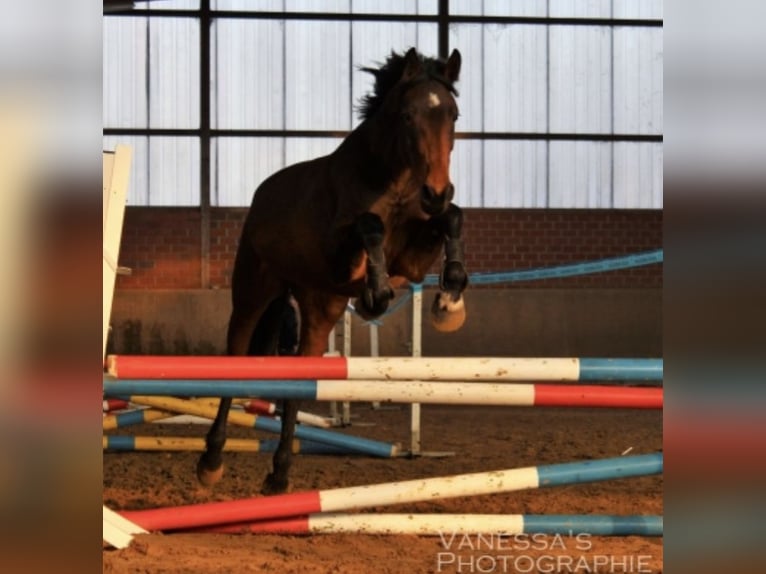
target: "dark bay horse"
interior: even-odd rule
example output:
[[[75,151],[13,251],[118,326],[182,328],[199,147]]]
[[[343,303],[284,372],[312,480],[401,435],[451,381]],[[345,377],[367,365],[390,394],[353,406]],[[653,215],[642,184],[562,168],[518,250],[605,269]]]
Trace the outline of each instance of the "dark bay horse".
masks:
[[[365,319],[379,316],[386,310],[396,288],[408,281],[421,282],[442,251],[444,255],[439,289],[432,306],[432,322],[440,331],[452,331],[462,326],[465,316],[462,293],[468,284],[461,237],[462,212],[452,201],[455,192],[448,173],[458,110],[454,96],[462,58],[456,49],[446,61],[423,57],[413,48],[403,55],[393,53],[379,69],[363,68],[375,76],[374,91],[361,101],[361,122],[330,155],[287,167],[266,179],[257,189],[243,229],[235,261],[232,282],[232,309],[226,345],[230,355],[268,355],[276,352],[281,323],[290,293],[297,299],[301,317],[299,355],[320,357],[327,348],[328,336],[352,297],[356,298],[356,309]],[[273,469],[263,484],[262,493],[279,493],[287,491],[292,442],[298,404],[294,401],[284,401],[280,444],[273,458]],[[197,465],[198,478],[208,486],[222,477],[222,451],[231,399],[223,399],[206,440],[206,448]]]

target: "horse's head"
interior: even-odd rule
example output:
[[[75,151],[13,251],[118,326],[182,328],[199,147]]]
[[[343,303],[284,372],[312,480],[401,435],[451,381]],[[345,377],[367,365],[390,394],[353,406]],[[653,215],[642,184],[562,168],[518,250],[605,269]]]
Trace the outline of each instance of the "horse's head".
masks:
[[[461,54],[455,49],[446,61],[424,58],[413,47],[403,56],[393,55],[381,70],[370,70],[376,77],[376,96],[367,99],[365,114],[379,112],[386,130],[394,136],[393,148],[403,164],[410,170],[416,181],[421,182],[421,205],[426,214],[433,215],[445,212],[455,192],[449,174],[451,152],[454,144],[455,125],[458,115],[454,84],[458,79],[461,63]]]

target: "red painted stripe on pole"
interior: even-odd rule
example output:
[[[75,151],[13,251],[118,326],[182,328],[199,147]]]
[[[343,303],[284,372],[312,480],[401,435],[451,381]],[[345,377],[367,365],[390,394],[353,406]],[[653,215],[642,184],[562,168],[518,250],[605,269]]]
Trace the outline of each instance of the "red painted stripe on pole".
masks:
[[[219,356],[152,356],[112,355],[107,358],[108,373],[122,379],[264,379],[274,380],[295,379],[346,379],[348,373],[346,357],[241,357]]]
[[[663,408],[663,389],[659,387],[634,387],[595,385],[586,386],[537,384],[535,388],[535,406],[588,407],[607,407],[659,409]]]
[[[128,401],[119,399],[104,399],[104,405],[107,411],[122,410],[126,409],[130,406]]]
[[[250,399],[244,406],[244,410],[249,413],[254,414],[273,415],[276,411],[276,404],[260,399]]]
[[[191,532],[226,533],[231,534],[254,533],[285,534],[304,534],[312,532],[310,531],[309,515],[277,520],[266,520],[255,522],[245,522],[243,523],[200,528],[192,530]]]
[[[120,515],[149,531],[188,529],[198,527],[255,521],[267,519],[293,517],[322,511],[318,490],[311,492],[251,498],[234,501],[228,501],[133,511],[120,511]]]

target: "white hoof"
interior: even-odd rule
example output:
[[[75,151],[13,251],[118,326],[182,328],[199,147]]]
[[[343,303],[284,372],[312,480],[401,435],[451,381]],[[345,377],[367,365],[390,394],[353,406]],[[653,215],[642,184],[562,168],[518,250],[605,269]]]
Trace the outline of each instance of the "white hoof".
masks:
[[[431,310],[432,315],[431,318],[432,325],[439,331],[444,332],[452,332],[457,330],[464,324],[466,315],[464,301],[462,294],[457,301],[453,301],[450,295],[444,291],[440,291],[435,297]]]

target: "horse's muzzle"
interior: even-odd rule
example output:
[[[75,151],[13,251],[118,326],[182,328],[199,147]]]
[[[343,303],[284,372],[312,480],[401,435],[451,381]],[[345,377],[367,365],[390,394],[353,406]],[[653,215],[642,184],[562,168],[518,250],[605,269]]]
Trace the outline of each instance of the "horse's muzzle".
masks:
[[[438,194],[435,189],[427,184],[423,186],[421,192],[421,206],[424,212],[429,215],[434,216],[444,213],[454,197],[454,185],[450,183]]]

